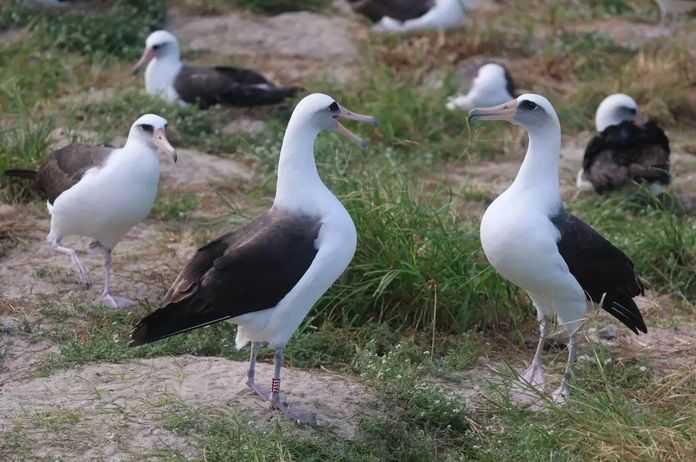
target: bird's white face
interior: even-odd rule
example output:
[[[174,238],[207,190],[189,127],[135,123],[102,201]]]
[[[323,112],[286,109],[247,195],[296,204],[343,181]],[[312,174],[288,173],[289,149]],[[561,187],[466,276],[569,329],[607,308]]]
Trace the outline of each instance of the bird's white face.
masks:
[[[138,62],[133,67],[133,73],[135,73],[144,66],[145,66],[153,59],[171,55],[179,57],[179,50],[178,41],[174,35],[164,30],[160,30],[152,33],[148,36],[143,54]]]
[[[470,111],[469,116],[469,120],[505,120],[523,127],[529,131],[534,131],[555,125],[559,125],[558,117],[552,105],[545,97],[535,94],[524,94],[515,99],[501,105],[487,108],[475,108]]]
[[[316,93],[307,96],[300,101],[293,112],[293,118],[298,118],[310,124],[319,130],[333,130],[345,136],[352,141],[362,147],[366,147],[367,142],[349,130],[338,121],[342,118],[378,125],[376,118],[351,112],[340,105],[331,97],[323,94]]]
[[[166,133],[167,123],[166,119],[154,114],[145,114],[137,119],[131,128],[129,138],[134,137],[140,140],[147,145],[157,150],[163,154],[171,155],[174,161],[177,161],[177,152],[167,139]]]
[[[598,107],[595,119],[597,131],[601,132],[608,127],[613,125],[617,125],[625,121],[637,121],[640,117],[637,102],[631,97],[624,94],[614,94],[605,98]]]
[[[505,76],[505,71],[503,67],[494,63],[490,63],[484,65],[480,68],[474,81],[472,86],[489,89],[500,89],[502,90],[506,89],[507,84]]]

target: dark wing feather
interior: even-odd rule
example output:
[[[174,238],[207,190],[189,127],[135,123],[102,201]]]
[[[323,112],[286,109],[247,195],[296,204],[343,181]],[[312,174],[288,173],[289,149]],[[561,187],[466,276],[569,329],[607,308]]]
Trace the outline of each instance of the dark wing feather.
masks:
[[[165,297],[164,306],[142,319],[132,333],[132,344],[137,345],[151,342],[200,327],[244,314],[274,307],[295,285],[309,268],[316,254],[315,242],[320,226],[318,220],[306,216],[300,217],[273,210],[234,232],[224,235],[199,249],[177,278]]]
[[[203,108],[209,107],[216,104],[225,104],[237,106],[250,106],[276,104],[295,94],[299,89],[292,87],[280,87],[276,86],[261,75],[253,71],[239,68],[225,67],[202,67],[184,66],[175,79],[174,87],[181,99],[189,104],[197,104]]]
[[[664,184],[669,184],[671,180],[669,159],[670,153],[669,142],[663,130],[652,121],[640,126],[630,121],[626,121],[619,124],[608,127],[590,141],[585,151],[583,162],[584,175],[593,185],[597,192],[603,192],[618,188],[631,181],[644,182],[658,182]]]
[[[504,70],[504,74],[506,82],[506,88],[509,94],[513,97],[515,97],[515,93],[516,89],[514,82],[508,68],[505,66],[501,64]]]
[[[434,0],[349,0],[351,6],[354,11],[367,17],[374,22],[381,20],[385,15],[401,21],[417,18],[425,14],[434,4]]]
[[[75,185],[89,169],[102,166],[113,149],[112,147],[77,144],[72,144],[52,152],[39,169],[36,178],[38,189],[46,195],[49,202],[53,203],[61,193]]]
[[[647,333],[647,328],[640,312],[632,297],[644,294],[644,288],[635,271],[632,261],[619,249],[613,245],[588,225],[576,217],[562,210],[552,221],[561,233],[558,248],[570,271],[593,302],[601,304],[602,308],[618,319],[635,333],[639,331]]]
[[[75,185],[90,168],[102,166],[113,149],[113,147],[72,144],[51,153],[37,171],[26,169],[9,169],[4,172],[6,176],[18,177],[34,180],[34,188],[45,197],[52,204],[61,193]]]

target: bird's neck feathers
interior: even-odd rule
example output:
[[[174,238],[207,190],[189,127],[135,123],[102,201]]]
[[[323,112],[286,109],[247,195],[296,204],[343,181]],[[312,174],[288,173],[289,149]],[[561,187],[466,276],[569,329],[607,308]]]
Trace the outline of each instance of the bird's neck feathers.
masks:
[[[146,89],[149,94],[154,94],[166,91],[173,83],[182,66],[178,50],[174,49],[160,56],[155,57],[148,65],[145,74],[145,79]]]
[[[560,202],[559,169],[561,141],[560,127],[544,126],[528,130],[529,138],[528,149],[523,162],[510,189],[516,192],[532,192],[539,195],[546,202]]]
[[[314,144],[320,130],[306,123],[291,118],[285,133],[282,145],[278,167],[277,187],[274,205],[286,209],[300,209],[305,203],[321,200],[320,194],[326,189],[319,176],[314,157]]]

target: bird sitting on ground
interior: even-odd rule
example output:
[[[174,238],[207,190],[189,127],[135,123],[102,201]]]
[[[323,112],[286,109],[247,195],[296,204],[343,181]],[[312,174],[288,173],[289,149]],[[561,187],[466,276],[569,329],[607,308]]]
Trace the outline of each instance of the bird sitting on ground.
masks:
[[[434,0],[348,0],[348,1],[354,12],[365,15],[374,22],[378,22],[385,16],[401,21],[417,18],[425,14],[434,5]]]
[[[449,98],[446,105],[447,109],[452,110],[459,109],[468,111],[475,107],[486,107],[501,104],[508,101],[514,97],[515,87],[510,73],[506,67],[500,64],[494,63],[487,63],[480,67],[468,93],[467,94]]]
[[[89,285],[88,273],[73,249],[62,246],[63,237],[75,235],[93,238],[92,247],[97,247],[104,252],[104,287],[100,302],[113,307],[123,307],[133,303],[128,299],[114,296],[111,292],[112,250],[130,229],[141,221],[149,214],[157,195],[160,171],[158,151],[172,155],[176,162],[176,152],[167,139],[166,134],[167,121],[158,115],[147,114],[138,118],[131,127],[125,146],[119,149],[109,147],[78,144],[72,144],[52,152],[38,170],[14,169],[5,171],[5,175],[33,180],[35,189],[47,198],[47,207],[51,217],[50,230],[47,239],[52,249],[69,257],[78,270],[81,283]]]
[[[183,64],[180,59],[179,45],[175,35],[161,29],[152,33],[147,37],[145,49],[141,58],[132,69],[135,74],[142,66],[147,65],[145,73],[145,86],[148,94],[160,96],[171,103],[187,104],[195,104],[204,109],[217,104],[235,106],[255,106],[277,104],[297,93],[298,88],[277,86],[255,71],[240,68],[221,66],[198,67]]]
[[[470,2],[463,0],[436,0],[431,9],[421,16],[416,18],[402,21],[385,15],[378,23],[373,26],[373,30],[379,32],[411,32],[421,30],[430,30],[443,31],[459,27],[464,23],[465,17],[465,9]]]
[[[269,211],[239,229],[223,235],[199,249],[178,276],[166,295],[162,307],[148,315],[136,325],[132,334],[132,345],[141,345],[228,319],[237,325],[236,347],[241,348],[251,341],[251,354],[247,386],[294,421],[313,423],[314,416],[292,410],[279,397],[284,346],[311,308],[346,269],[356,250],[357,234],[352,219],[341,203],[324,184],[318,174],[314,156],[314,140],[323,129],[337,131],[364,147],[365,142],[344,127],[338,120],[344,118],[376,124],[376,119],[349,112],[328,95],[312,94],[300,101],[290,119],[282,144],[279,162],[275,200]],[[255,369],[257,346],[267,342],[275,351],[275,369],[270,392],[255,383]]]
[[[668,139],[663,130],[653,121],[645,121],[639,112],[638,106],[634,99],[624,94],[613,94],[604,99],[598,107],[595,119],[597,133],[588,144],[584,153],[583,166],[577,176],[577,187],[582,191],[594,191],[603,193],[618,189],[630,184],[647,184],[653,193],[663,193],[671,182],[670,165],[670,148]]]
[[[560,324],[569,334],[568,359],[560,386],[551,396],[562,403],[568,396],[572,368],[576,358],[576,334],[586,314],[590,302],[595,302],[635,333],[648,332],[643,318],[633,298],[644,293],[644,289],[631,260],[620,250],[585,223],[565,210],[560,196],[559,175],[561,129],[558,117],[551,103],[542,95],[524,94],[515,99],[496,107],[472,109],[469,120],[505,120],[523,127],[528,132],[529,144],[527,152],[515,180],[488,208],[483,216],[480,229],[482,246],[487,259],[500,275],[526,291],[535,306],[540,327],[539,342],[530,367],[521,375],[524,382],[542,390],[544,385],[544,370],[541,356],[547,329],[547,319],[556,313]]]

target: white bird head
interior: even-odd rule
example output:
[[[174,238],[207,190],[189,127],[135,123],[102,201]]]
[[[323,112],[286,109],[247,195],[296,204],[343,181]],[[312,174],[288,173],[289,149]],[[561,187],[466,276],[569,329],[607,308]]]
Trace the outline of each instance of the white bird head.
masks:
[[[623,94],[612,94],[604,99],[599,105],[596,112],[595,119],[596,128],[598,132],[603,132],[608,126],[617,125],[625,121],[633,121],[637,119],[638,115],[638,106],[635,100],[630,96]]]
[[[378,121],[375,117],[353,113],[337,103],[334,98],[324,94],[314,93],[303,98],[297,105],[294,110],[290,120],[289,125],[303,125],[311,127],[318,131],[327,130],[333,130],[345,136],[355,143],[364,148],[367,146],[367,142],[353,133],[340,123],[338,119],[348,119],[362,122],[366,122],[376,126]]]
[[[499,64],[495,63],[487,63],[480,67],[467,95],[450,99],[446,105],[448,109],[452,110],[456,109],[469,110],[475,107],[482,107],[491,106],[504,103],[514,97],[511,78],[506,68]]]
[[[177,162],[177,154],[175,149],[168,140],[166,134],[167,123],[166,119],[154,114],[146,114],[141,116],[135,121],[131,127],[128,138],[129,142],[133,140],[139,141],[154,150],[157,150],[163,154],[171,155],[174,161]]]
[[[485,108],[475,108],[470,111],[469,116],[469,120],[505,120],[517,125],[524,127],[528,132],[539,132],[551,128],[555,129],[560,128],[560,123],[554,107],[547,98],[537,94],[523,94],[517,98],[497,106]]]
[[[134,74],[153,59],[171,58],[176,60],[180,59],[180,53],[178,41],[174,35],[167,31],[163,30],[159,30],[152,33],[148,36],[143,54],[138,62],[134,66],[132,70]]]
[[[509,92],[507,88],[508,82],[507,71],[502,65],[495,63],[489,63],[480,67],[473,83],[473,87],[478,87],[483,90],[492,91]],[[511,98],[513,95],[509,94]]]

